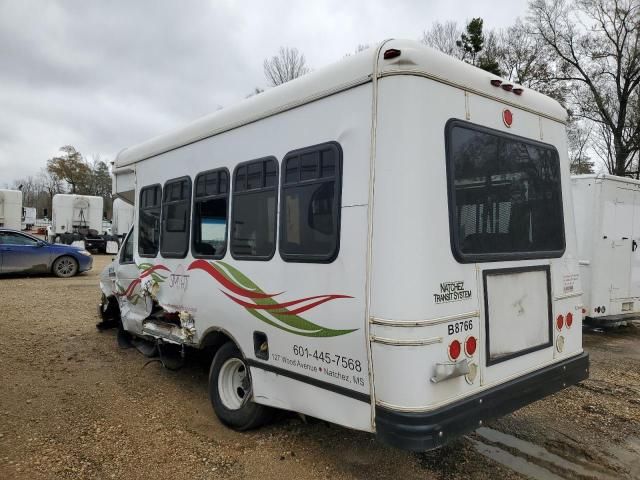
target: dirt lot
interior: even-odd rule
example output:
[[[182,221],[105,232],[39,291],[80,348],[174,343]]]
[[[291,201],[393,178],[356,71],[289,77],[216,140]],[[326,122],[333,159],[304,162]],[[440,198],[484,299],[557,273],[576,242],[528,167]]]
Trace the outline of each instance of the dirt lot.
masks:
[[[207,367],[194,360],[179,372],[172,372],[132,350],[117,347],[115,331],[97,331],[98,273],[110,258],[96,255],[93,272],[67,280],[45,277],[0,279],[0,479],[116,478],[121,479],[193,478],[329,479],[552,478],[640,478],[640,329],[631,327],[613,333],[585,332],[585,346],[592,356],[591,379],[499,420],[440,451],[417,455],[383,447],[370,435],[319,422],[305,423],[295,415],[286,415],[271,426],[249,433],[236,433],[222,426],[213,415],[206,393]]]

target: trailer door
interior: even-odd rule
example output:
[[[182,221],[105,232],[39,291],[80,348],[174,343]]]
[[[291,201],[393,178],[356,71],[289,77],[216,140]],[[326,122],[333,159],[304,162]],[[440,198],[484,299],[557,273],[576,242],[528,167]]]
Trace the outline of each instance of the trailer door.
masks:
[[[630,297],[640,297],[640,251],[637,246],[640,246],[640,192],[633,192],[633,227],[631,243],[630,284]]]
[[[614,191],[613,200],[605,203],[603,227],[603,241],[610,245],[610,255],[609,270],[611,277],[611,300],[629,298],[630,294],[631,263],[634,210],[634,192],[627,189],[616,187]]]

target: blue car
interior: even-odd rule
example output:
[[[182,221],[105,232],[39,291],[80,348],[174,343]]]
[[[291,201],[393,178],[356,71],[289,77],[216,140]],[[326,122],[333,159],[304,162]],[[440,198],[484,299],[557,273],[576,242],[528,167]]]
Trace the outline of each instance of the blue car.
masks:
[[[81,248],[73,246],[60,244],[51,244],[31,235],[11,229],[0,228],[0,273],[52,273],[59,277],[70,277],[82,272],[90,270],[94,261],[89,252]]]

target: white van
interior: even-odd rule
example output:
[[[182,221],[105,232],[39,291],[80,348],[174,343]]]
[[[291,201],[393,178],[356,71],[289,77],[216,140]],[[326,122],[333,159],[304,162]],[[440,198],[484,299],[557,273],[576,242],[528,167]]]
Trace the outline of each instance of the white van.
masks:
[[[102,273],[103,311],[112,311],[116,301],[125,331],[145,339],[216,351],[211,367],[209,393],[215,412],[223,423],[240,430],[266,422],[270,407],[291,410],[375,434],[383,442],[416,452],[435,448],[487,421],[580,381],[588,376],[588,357],[582,348],[582,307],[565,132],[566,112],[553,100],[411,41],[392,40],[203,118],[179,130],[122,151],[114,162],[116,193],[136,205],[134,226],[114,263]]]
[[[628,178],[602,174],[600,175],[580,175],[572,177],[572,181],[577,237],[578,255],[584,291],[584,311],[587,321],[595,325],[614,326],[625,324],[631,320],[640,318],[640,254],[638,247],[640,240],[640,181]]]

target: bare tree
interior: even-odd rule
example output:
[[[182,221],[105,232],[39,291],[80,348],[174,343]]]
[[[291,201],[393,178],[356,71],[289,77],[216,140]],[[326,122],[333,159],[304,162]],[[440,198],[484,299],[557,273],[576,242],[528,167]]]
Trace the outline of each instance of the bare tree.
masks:
[[[299,52],[297,48],[280,47],[278,55],[274,56],[269,59],[265,59],[263,65],[265,77],[272,87],[288,82],[307,73],[311,70],[306,66],[306,61],[304,55]]]
[[[581,174],[594,173],[594,163],[587,153],[592,142],[592,138],[593,123],[579,120],[574,118],[569,123],[567,127],[568,145],[568,152],[570,164],[570,170],[572,174]]]
[[[535,33],[552,49],[558,69],[553,79],[564,81],[571,91],[575,114],[599,125],[598,154],[603,157],[610,173],[622,176],[629,174],[632,163],[640,148],[640,132],[638,91],[640,82],[640,0],[533,0],[530,4],[531,20]]]
[[[438,22],[433,23],[429,30],[424,31],[421,41],[426,45],[438,50],[446,54],[459,59],[463,59],[464,52],[456,43],[460,38],[462,34],[462,30],[455,21],[448,21],[444,23]]]

